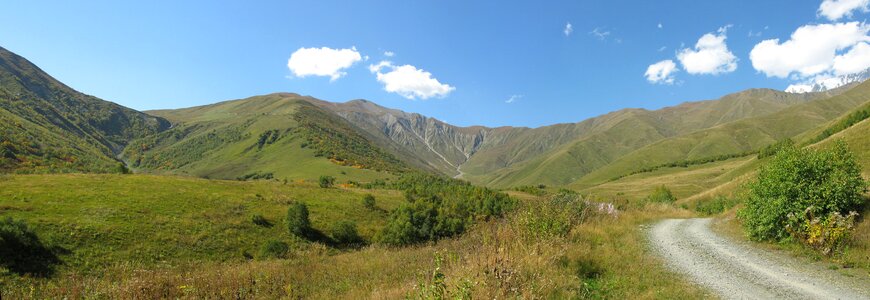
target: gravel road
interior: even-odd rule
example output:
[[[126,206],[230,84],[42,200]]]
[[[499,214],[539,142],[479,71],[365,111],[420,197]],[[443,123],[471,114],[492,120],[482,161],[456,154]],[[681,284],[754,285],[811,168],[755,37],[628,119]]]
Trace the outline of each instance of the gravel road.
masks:
[[[870,299],[870,280],[863,278],[848,277],[818,264],[802,262],[795,258],[752,247],[744,242],[732,240],[718,235],[710,229],[711,219],[707,218],[699,219],[668,219],[654,225],[650,231],[650,238],[654,249],[672,269],[687,276],[693,281],[710,289],[721,297],[727,299]]]

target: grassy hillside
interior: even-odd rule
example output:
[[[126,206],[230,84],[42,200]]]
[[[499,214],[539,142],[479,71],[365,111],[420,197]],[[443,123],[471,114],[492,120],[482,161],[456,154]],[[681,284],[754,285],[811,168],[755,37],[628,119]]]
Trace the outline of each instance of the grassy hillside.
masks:
[[[341,183],[347,180],[360,181],[369,181],[405,171],[409,168],[394,156],[378,147],[349,123],[308,103],[295,94],[273,94],[197,107],[177,110],[154,111],[150,112],[173,121],[173,128],[159,134],[133,141],[125,150],[123,158],[134,168],[142,171],[165,172],[213,178],[232,179],[252,174],[283,179],[315,179],[322,175],[329,175],[337,178]]]
[[[870,101],[870,83],[864,83],[844,93],[830,98],[792,106],[776,113],[727,123],[708,129],[670,138],[651,144],[620,157],[612,163],[589,174],[571,184],[574,188],[585,188],[606,182],[614,178],[642,169],[676,161],[747,152],[760,149],[781,139],[793,137],[819,128]]]
[[[312,227],[326,233],[338,220],[349,220],[356,223],[362,236],[370,240],[386,221],[384,211],[365,209],[362,199],[368,192],[375,196],[379,208],[389,211],[405,201],[400,191],[390,190],[324,189],[310,183],[281,183],[273,181],[250,181],[246,182],[211,180],[166,176],[132,175],[20,175],[0,177],[0,216],[27,220],[47,243],[66,250],[60,270],[99,274],[101,270],[122,265],[145,267],[185,265],[190,262],[244,261],[243,251],[255,255],[265,242],[272,239],[294,242],[283,222],[290,202],[299,201],[308,204]],[[251,221],[254,215],[261,215],[274,226],[259,226]]]
[[[497,159],[482,151],[474,156],[462,169],[468,172],[467,178],[476,182],[502,187],[533,184],[563,185],[578,180],[586,175],[615,161],[619,158],[641,148],[665,139],[674,137],[748,118],[764,116],[781,111],[790,107],[842,93],[846,88],[823,93],[793,94],[766,89],[754,89],[736,93],[714,100],[686,103],[653,111],[638,109],[627,109],[585,121],[577,124],[591,124],[569,142],[551,145],[524,159],[506,158],[502,155],[496,155]],[[546,128],[530,130],[529,135],[545,137],[550,133],[541,131]],[[493,169],[497,161],[509,161],[501,168]],[[483,164],[477,162],[490,161]],[[499,151],[512,151],[507,149]]]
[[[291,200],[307,203],[314,229],[328,233],[331,225],[343,219],[357,223],[361,235],[368,239],[388,220],[386,212],[407,202],[399,190],[324,189],[308,184],[255,181],[242,182],[145,175],[19,175],[0,177],[0,216],[28,221],[42,241],[56,252],[61,262],[48,277],[24,277],[0,268],[0,296],[15,298],[104,298],[359,298],[433,297],[439,289],[451,297],[496,298],[537,297],[560,298],[582,297],[687,298],[704,297],[704,293],[646,256],[640,225],[660,216],[684,217],[688,214],[662,206],[643,210],[619,212],[618,218],[587,204],[578,198],[552,198],[513,193],[522,205],[505,218],[481,221],[462,236],[410,247],[367,246],[362,249],[333,247],[325,243],[304,241],[289,235],[283,221]],[[289,253],[283,258],[261,257],[259,250],[270,239],[289,243]],[[369,192],[376,197],[378,210],[365,209],[361,200]],[[260,214],[274,226],[256,225],[251,216]],[[565,214],[566,201],[577,214]]]
[[[107,172],[116,170],[119,163],[114,157],[126,144],[128,140],[156,133],[167,128],[170,124],[166,120],[148,115],[98,98],[80,93],[56,80],[25,59],[0,47],[0,157],[0,172]]]

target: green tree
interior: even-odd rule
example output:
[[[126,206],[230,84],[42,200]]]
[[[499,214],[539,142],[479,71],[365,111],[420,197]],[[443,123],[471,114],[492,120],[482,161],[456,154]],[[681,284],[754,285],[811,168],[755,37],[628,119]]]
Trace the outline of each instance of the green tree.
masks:
[[[350,221],[345,220],[335,223],[331,229],[331,234],[333,239],[337,242],[343,244],[354,244],[361,243],[363,239],[358,235],[356,224]]]
[[[333,186],[335,181],[335,178],[331,176],[326,175],[322,175],[319,179],[319,184],[321,188],[329,188]]]
[[[295,202],[288,207],[287,218],[287,224],[289,232],[294,235],[301,237],[305,237],[309,234],[311,229],[310,225],[309,214],[307,207],[304,203],[299,202]]]
[[[749,194],[745,206],[739,213],[745,228],[750,237],[756,240],[781,240],[789,236],[789,228],[803,231],[796,227],[806,226],[809,215],[826,217],[834,213],[845,215],[860,208],[865,200],[862,195],[866,190],[867,184],[861,176],[861,169],[854,159],[846,144],[838,140],[832,148],[819,150],[809,149],[801,149],[791,146],[780,150],[769,163],[760,168],[757,178],[748,184]]]
[[[377,208],[376,205],[376,201],[374,196],[370,194],[366,194],[363,198],[363,203],[364,207],[370,210],[374,210]]]

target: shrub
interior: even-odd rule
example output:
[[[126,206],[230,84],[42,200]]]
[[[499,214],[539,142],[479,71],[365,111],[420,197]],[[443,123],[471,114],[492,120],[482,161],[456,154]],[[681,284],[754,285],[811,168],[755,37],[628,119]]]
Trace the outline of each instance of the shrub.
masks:
[[[775,143],[767,146],[759,151],[757,158],[760,159],[776,155],[781,150],[789,148],[794,147],[794,141],[789,138],[786,138]]]
[[[356,224],[350,221],[345,220],[337,223],[331,228],[331,234],[333,239],[337,242],[341,244],[357,244],[362,242],[364,240],[358,235]]]
[[[656,188],[646,199],[647,202],[658,203],[674,203],[676,200],[672,193],[666,186],[663,185]]]
[[[331,176],[325,175],[323,175],[319,177],[319,186],[322,188],[329,188],[333,186],[335,181],[335,178]]]
[[[699,202],[696,204],[695,209],[698,212],[708,215],[718,214],[723,212],[737,205],[740,201],[736,198],[731,198],[724,196],[719,195],[714,198],[710,200]]]
[[[274,240],[270,240],[261,246],[259,256],[261,259],[270,258],[285,258],[289,250],[289,245],[282,241]]]
[[[578,193],[562,191],[545,201],[535,202],[531,202],[527,208],[520,216],[518,220],[521,226],[526,230],[529,235],[534,237],[541,236],[565,236],[576,225],[581,223],[588,217],[590,210],[588,203],[582,199]]]
[[[252,222],[256,225],[264,227],[271,227],[272,225],[265,217],[259,214],[256,214],[252,216]]]
[[[749,194],[745,206],[739,213],[746,231],[752,239],[780,241],[790,236],[801,238],[809,231],[812,220],[807,216],[828,216],[834,213],[845,215],[858,209],[865,201],[862,195],[867,185],[861,176],[861,170],[844,142],[838,140],[832,148],[817,150],[788,147],[779,151],[769,163],[760,167],[757,178],[748,184]]]
[[[42,276],[50,275],[54,270],[54,265],[60,263],[60,261],[50,248],[44,245],[34,231],[22,220],[17,221],[7,217],[6,219],[0,220],[0,265],[15,273]]]
[[[374,196],[370,194],[366,194],[363,198],[363,203],[364,207],[370,210],[374,210],[377,208],[376,205],[376,201]]]
[[[287,214],[287,224],[289,232],[294,235],[301,237],[306,237],[310,232],[311,228],[310,226],[309,215],[307,207],[304,203],[299,202],[295,202],[290,205]]]
[[[807,215],[802,227],[796,227],[791,224],[786,229],[795,237],[805,245],[825,255],[830,255],[843,247],[850,237],[851,231],[855,225],[855,220],[858,214],[854,211],[845,216],[837,212],[833,212],[824,218],[817,218],[811,214],[812,208],[807,208]],[[797,223],[796,216],[794,214],[789,215],[790,223]]]

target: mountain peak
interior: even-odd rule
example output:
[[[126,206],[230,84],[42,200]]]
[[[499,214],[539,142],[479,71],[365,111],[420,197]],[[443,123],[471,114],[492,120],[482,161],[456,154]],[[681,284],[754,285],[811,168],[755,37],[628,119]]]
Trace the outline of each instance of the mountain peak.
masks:
[[[870,78],[870,68],[857,73],[843,75],[830,78],[818,78],[806,83],[788,85],[784,92],[795,93],[823,92],[834,89],[854,83],[862,82]]]

